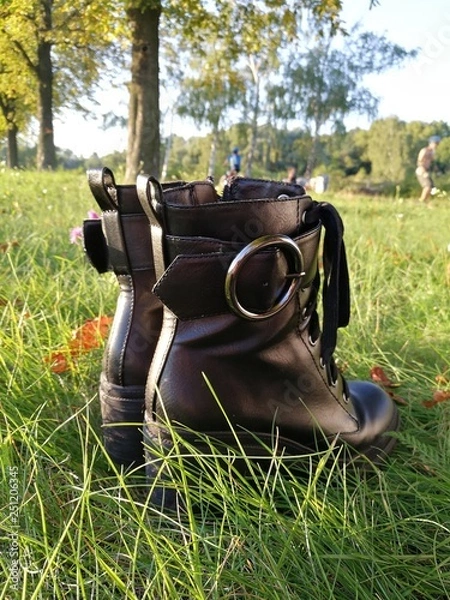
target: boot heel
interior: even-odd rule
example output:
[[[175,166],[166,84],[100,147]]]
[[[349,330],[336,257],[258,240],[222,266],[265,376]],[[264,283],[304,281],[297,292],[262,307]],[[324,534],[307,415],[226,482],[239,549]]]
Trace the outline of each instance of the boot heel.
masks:
[[[144,402],[145,388],[141,386],[134,386],[122,387],[107,382],[102,378],[99,390],[99,394],[103,427],[103,435],[105,448],[108,454],[115,463],[127,466],[137,466],[143,464],[142,426],[144,414]]]
[[[161,436],[161,428],[155,429],[152,425],[146,424],[143,429],[143,441],[145,452],[145,471],[147,486],[150,497],[150,504],[162,510],[174,510],[180,503],[181,496],[173,486],[173,480],[168,462],[168,457],[174,448],[174,443],[169,438]]]

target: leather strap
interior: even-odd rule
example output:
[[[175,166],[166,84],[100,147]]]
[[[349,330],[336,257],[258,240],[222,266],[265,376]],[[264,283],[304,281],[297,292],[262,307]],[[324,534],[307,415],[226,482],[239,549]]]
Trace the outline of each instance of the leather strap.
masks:
[[[92,193],[98,204],[103,211],[113,210],[117,210],[118,206],[117,199],[117,188],[114,177],[113,172],[106,167],[101,168],[89,169],[87,172],[88,183]]]
[[[225,294],[225,280],[228,268],[238,252],[214,252],[184,255],[178,255],[157,282],[153,290],[167,308],[181,320],[186,320],[222,314],[231,313]],[[286,260],[280,250],[265,250],[253,256],[245,265],[240,273],[237,290],[240,302],[247,308],[261,313],[266,312],[272,307],[284,286],[288,277]],[[317,247],[317,237],[321,234],[318,228],[314,233],[297,240],[297,244],[304,253],[306,272],[301,283],[302,288],[308,287],[314,278],[317,268],[317,255],[308,250]],[[308,244],[314,237],[316,242]]]
[[[109,269],[108,248],[102,228],[102,223],[100,219],[86,219],[83,223],[83,243],[85,252],[88,259],[92,266],[100,273],[106,273]]]
[[[114,272],[118,275],[126,275],[130,273],[130,267],[128,261],[125,243],[123,237],[120,220],[120,216],[118,211],[105,211],[102,216],[108,249],[109,255],[109,264],[114,267]]]
[[[159,182],[155,178],[142,174],[137,177],[136,189],[139,200],[150,224],[150,231],[153,255],[154,266],[156,279],[162,278],[165,268],[163,242],[163,234],[162,229],[156,214],[156,206],[162,203],[162,198],[163,190]]]

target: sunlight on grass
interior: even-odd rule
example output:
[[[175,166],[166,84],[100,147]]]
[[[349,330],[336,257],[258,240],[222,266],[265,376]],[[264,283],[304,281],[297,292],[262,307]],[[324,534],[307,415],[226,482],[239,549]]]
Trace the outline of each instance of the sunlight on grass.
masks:
[[[44,358],[69,340],[72,331],[87,319],[114,313],[117,290],[113,276],[99,277],[87,263],[80,246],[69,245],[69,229],[80,224],[93,204],[83,173],[0,173],[0,244],[10,243],[0,255],[0,384],[3,391],[0,397],[0,599],[96,598],[159,599],[376,599],[415,598],[434,600],[448,597],[450,586],[450,404],[442,403],[429,410],[422,405],[437,387],[448,389],[450,316],[448,308],[450,256],[448,252],[450,203],[440,199],[431,211],[412,200],[333,198],[344,219],[352,292],[352,321],[339,335],[337,358],[347,378],[369,378],[370,367],[381,365],[399,386],[396,390],[406,401],[396,450],[383,469],[359,470],[339,461],[339,450],[294,459],[271,454],[262,467],[238,451],[204,440],[207,451],[199,454],[195,447],[181,440],[166,460],[170,486],[182,497],[177,510],[165,511],[151,504],[144,476],[139,472],[121,473],[110,461],[103,448],[97,392],[102,349],[80,355],[65,374],[52,373]]]

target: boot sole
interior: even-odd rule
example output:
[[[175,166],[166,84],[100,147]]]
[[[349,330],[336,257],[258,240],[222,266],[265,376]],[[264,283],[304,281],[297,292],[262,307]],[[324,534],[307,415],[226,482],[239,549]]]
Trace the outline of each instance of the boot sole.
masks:
[[[107,453],[115,464],[127,467],[141,465],[144,460],[143,438],[142,427],[144,418],[145,392],[145,386],[128,386],[124,387],[109,383],[102,374],[99,390],[99,395],[103,428],[104,445]]]
[[[170,472],[170,460],[179,465],[181,460],[195,470],[201,469],[201,456],[219,457],[224,465],[232,459],[234,469],[243,475],[252,471],[251,465],[257,466],[259,470],[268,471],[275,456],[280,457],[293,469],[310,469],[311,459],[321,460],[327,454],[330,460],[336,460],[334,449],[338,451],[337,459],[339,463],[350,465],[362,470],[369,470],[383,465],[387,457],[395,448],[397,440],[388,433],[398,431],[400,424],[399,414],[396,409],[389,429],[365,449],[357,449],[343,441],[338,444],[329,443],[327,448],[323,442],[320,449],[300,444],[292,440],[265,433],[235,432],[208,432],[199,434],[189,431],[173,430],[173,434],[167,429],[155,424],[144,425],[145,471],[151,504],[161,510],[173,510],[184,504],[181,494],[174,489],[174,478]]]

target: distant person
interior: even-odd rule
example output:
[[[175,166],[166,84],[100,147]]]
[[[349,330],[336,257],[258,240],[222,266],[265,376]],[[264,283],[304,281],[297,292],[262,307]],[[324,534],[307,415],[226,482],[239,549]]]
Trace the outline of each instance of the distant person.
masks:
[[[285,179],[283,179],[284,184],[285,183],[291,183],[295,184],[297,181],[297,176],[296,167],[292,166],[287,168],[287,175]]]
[[[435,153],[440,141],[440,136],[431,136],[428,145],[420,150],[417,159],[417,167],[415,173],[418,180],[422,188],[422,192],[420,198],[420,202],[425,202],[431,197],[434,185],[430,172],[432,164],[434,159]]]
[[[230,175],[236,175],[240,172],[241,168],[241,156],[239,153],[239,148],[235,147],[232,152],[228,159]]]

